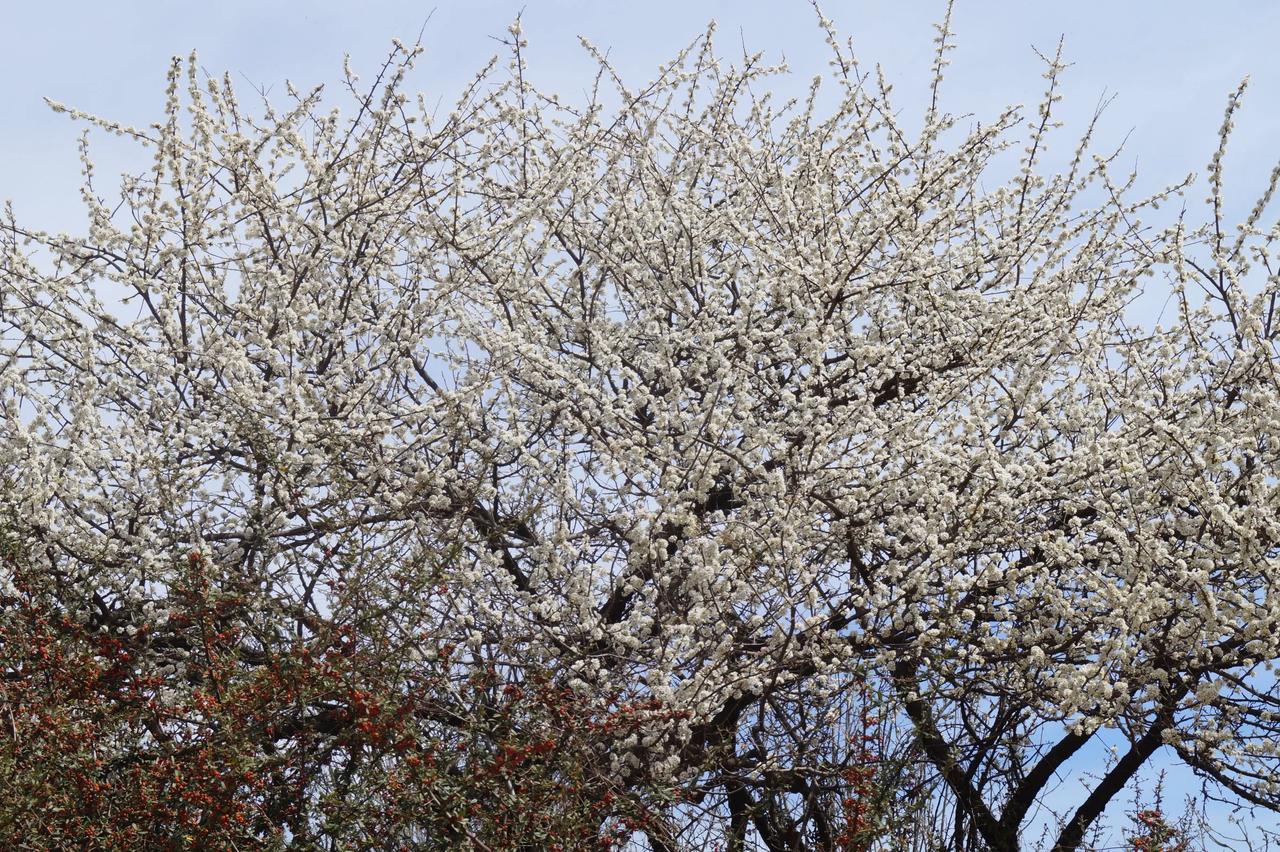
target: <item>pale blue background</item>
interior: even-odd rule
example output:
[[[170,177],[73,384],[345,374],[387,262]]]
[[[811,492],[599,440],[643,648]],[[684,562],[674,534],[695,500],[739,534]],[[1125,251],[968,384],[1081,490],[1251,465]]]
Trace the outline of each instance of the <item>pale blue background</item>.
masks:
[[[580,33],[607,50],[628,80],[648,79],[655,67],[716,18],[724,54],[740,53],[740,45],[791,61],[796,73],[778,85],[798,94],[829,58],[807,3],[796,0],[737,2],[662,0],[644,3],[611,3],[580,0],[483,0],[460,2],[211,0],[201,3],[120,0],[40,3],[0,0],[0,199],[12,199],[23,222],[55,230],[75,230],[83,222],[78,196],[77,127],[44,107],[42,96],[128,123],[147,124],[159,118],[169,57],[198,49],[202,65],[215,75],[229,69],[246,96],[257,86],[282,94],[285,77],[300,87],[338,81],[344,52],[370,78],[394,36],[411,42],[427,19],[424,56],[410,86],[447,101],[499,45],[494,41],[523,7],[531,79],[569,99],[582,91],[593,68],[576,43]],[[1203,168],[1215,144],[1225,99],[1246,73],[1253,81],[1226,164],[1231,210],[1247,210],[1280,151],[1280,2],[1229,0],[1020,2],[1016,0],[959,0],[953,22],[958,42],[944,95],[944,108],[988,118],[1007,102],[1035,103],[1045,85],[1032,46],[1051,52],[1061,34],[1073,67],[1065,74],[1061,115],[1070,122],[1056,149],[1061,154],[1105,91],[1119,94],[1102,124],[1101,143],[1114,145],[1130,134],[1122,162],[1139,166],[1141,189],[1153,189]],[[877,0],[828,0],[823,8],[854,41],[863,63],[881,62],[896,85],[896,102],[908,116],[921,114],[934,33],[944,3]],[[109,189],[111,172],[145,162],[115,140],[97,139],[100,187]],[[1070,765],[1077,772],[1101,767],[1102,749],[1095,749]],[[1079,800],[1082,776],[1075,775],[1052,800]],[[1184,774],[1174,773],[1167,792],[1173,801],[1193,786]],[[1112,817],[1131,807],[1128,797],[1109,811]],[[1221,808],[1215,821],[1226,829]]]
[[[734,53],[740,43],[792,61],[798,89],[828,58],[804,0],[658,0],[642,3],[590,2],[586,0],[449,0],[437,3],[400,0],[210,0],[199,4],[174,0],[80,0],[76,2],[0,0],[0,198],[13,198],[26,220],[61,228],[78,224],[74,130],[65,117],[50,114],[40,99],[44,96],[127,122],[148,123],[158,116],[168,58],[195,49],[209,72],[231,71],[247,92],[253,83],[281,93],[285,77],[300,85],[336,81],[344,51],[357,67],[372,71],[393,35],[411,41],[430,14],[425,40],[429,48],[414,82],[419,89],[448,96],[499,46],[494,40],[523,7],[533,81],[567,96],[581,91],[590,67],[577,46],[578,33],[608,49],[628,78],[642,77],[715,18],[725,52]],[[1065,78],[1063,116],[1080,119],[1090,113],[1104,89],[1120,94],[1104,124],[1103,140],[1117,143],[1131,130],[1127,155],[1141,167],[1143,186],[1154,187],[1205,165],[1227,94],[1247,72],[1254,82],[1228,166],[1231,185],[1256,183],[1280,151],[1280,3],[1265,0],[1033,2],[1029,0],[959,0],[954,20],[959,43],[944,104],[952,111],[988,116],[1007,102],[1035,102],[1044,84],[1031,45],[1050,51],[1061,34],[1073,67]],[[884,62],[904,112],[918,111],[941,1],[828,0],[824,11],[853,37],[864,62]]]

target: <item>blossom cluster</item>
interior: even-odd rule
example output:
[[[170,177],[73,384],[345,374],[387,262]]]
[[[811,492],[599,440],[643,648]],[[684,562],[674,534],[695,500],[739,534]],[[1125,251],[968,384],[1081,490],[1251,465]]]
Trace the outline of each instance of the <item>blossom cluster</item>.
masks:
[[[383,783],[408,719],[444,729],[485,716],[461,684],[481,670],[520,690],[549,673],[558,691],[628,722],[593,725],[595,802],[636,793],[630,809],[593,811],[602,826],[622,814],[658,848],[686,848],[711,825],[732,836],[832,838],[817,803],[859,830],[870,824],[867,746],[850,727],[827,723],[875,689],[923,764],[992,848],[1008,848],[1047,779],[1103,727],[1123,727],[1134,747],[1109,778],[1120,784],[1164,746],[1245,801],[1277,807],[1280,697],[1267,670],[1280,653],[1280,506],[1275,237],[1261,222],[1271,191],[1234,233],[1222,223],[1220,170],[1236,94],[1213,163],[1210,225],[1151,228],[1140,219],[1181,186],[1139,200],[1086,133],[1060,174],[1041,173],[1061,63],[1053,61],[1043,108],[1030,117],[1015,108],[971,126],[938,105],[913,129],[826,23],[833,72],[786,104],[765,95],[778,68],[719,59],[708,32],[637,90],[620,81],[602,54],[596,89],[576,107],[531,86],[516,27],[507,72],[491,63],[445,113],[404,89],[418,47],[397,47],[370,87],[347,75],[353,111],[331,111],[318,88],[250,112],[225,79],[202,79],[195,61],[173,63],[163,121],[137,129],[68,110],[79,122],[132,137],[155,153],[150,172],[124,178],[117,201],[103,200],[85,151],[86,229],[73,235],[31,231],[9,210],[0,227],[0,522],[29,579],[6,562],[0,597],[31,601],[30,575],[60,628],[85,638],[78,653],[129,663],[143,744],[99,742],[127,767],[194,747],[238,689],[271,689],[257,761],[292,742],[312,749],[325,784]],[[279,664],[304,658],[341,681],[364,659],[402,722],[382,736],[368,685],[279,686]],[[1164,325],[1135,323],[1127,306],[1148,287],[1169,293]],[[508,766],[539,759],[541,735],[493,752]],[[320,793],[291,800],[296,832],[330,802]],[[1104,808],[1089,799],[1066,825],[1065,849]],[[998,771],[1012,741],[1036,757],[1023,773]],[[935,73],[950,46],[943,27]]]

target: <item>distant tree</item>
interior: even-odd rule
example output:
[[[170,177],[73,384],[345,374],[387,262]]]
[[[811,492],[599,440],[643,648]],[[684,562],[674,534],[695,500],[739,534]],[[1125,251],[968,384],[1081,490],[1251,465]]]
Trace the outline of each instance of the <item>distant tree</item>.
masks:
[[[12,846],[534,849],[643,844],[652,849],[1016,849],[1045,786],[1106,726],[1124,733],[1118,758],[1062,820],[1054,849],[1075,849],[1136,772],[1162,748],[1246,803],[1276,809],[1280,544],[1275,230],[1261,224],[1277,178],[1239,229],[1223,221],[1221,162],[1240,92],[1232,96],[1209,174],[1210,224],[1152,229],[1138,219],[1181,188],[1136,201],[1086,133],[1060,173],[1042,174],[1062,64],[1049,60],[1042,106],[977,122],[944,113],[938,95],[950,34],[941,26],[929,108],[917,133],[903,124],[883,80],[860,65],[823,18],[833,69],[802,98],[778,104],[759,56],[718,60],[708,31],[642,87],[625,84],[603,56],[587,102],[572,106],[531,86],[516,25],[505,75],[488,65],[446,113],[404,92],[416,48],[398,47],[369,86],[346,74],[354,112],[328,111],[317,88],[250,112],[221,81],[174,60],[163,121],[140,129],[54,107],[150,147],[155,163],[107,198],[84,154],[86,229],[74,235],[31,231],[9,210],[0,225],[0,500],[6,535],[0,626],[0,832]],[[1168,298],[1161,326],[1136,323],[1128,309],[1148,279]]]

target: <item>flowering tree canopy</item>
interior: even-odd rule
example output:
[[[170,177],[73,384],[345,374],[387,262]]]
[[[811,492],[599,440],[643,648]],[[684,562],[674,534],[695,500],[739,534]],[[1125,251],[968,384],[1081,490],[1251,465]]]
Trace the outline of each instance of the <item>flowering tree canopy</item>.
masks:
[[[517,25],[506,71],[491,63],[446,113],[405,92],[416,48],[398,46],[371,86],[345,74],[354,112],[329,111],[318,88],[252,111],[221,81],[174,61],[163,122],[141,129],[54,107],[151,148],[155,161],[107,199],[84,154],[86,229],[73,235],[31,231],[10,210],[0,224],[0,506],[5,539],[0,635],[8,767],[54,808],[13,806],[6,830],[72,831],[77,807],[108,790],[133,843],[216,837],[349,848],[514,848],[638,842],[653,848],[854,849],[896,844],[875,816],[896,807],[868,792],[893,771],[944,803],[955,847],[1014,850],[1046,786],[1105,727],[1123,731],[1119,756],[1059,822],[1055,849],[1077,849],[1109,801],[1162,748],[1246,803],[1280,808],[1280,695],[1269,667],[1280,654],[1280,508],[1275,237],[1262,223],[1275,179],[1241,227],[1224,223],[1220,164],[1240,92],[1232,96],[1209,174],[1209,225],[1148,228],[1139,219],[1182,188],[1139,199],[1085,135],[1060,173],[1042,173],[1061,64],[1051,59],[1042,106],[976,121],[944,112],[938,91],[950,38],[940,30],[931,105],[918,131],[902,124],[884,85],[825,23],[832,71],[800,99],[776,103],[760,57],[721,61],[708,32],[639,88],[620,80],[604,56],[587,102],[569,105],[529,84]],[[1167,303],[1159,325],[1136,323],[1128,306],[1144,291]]]

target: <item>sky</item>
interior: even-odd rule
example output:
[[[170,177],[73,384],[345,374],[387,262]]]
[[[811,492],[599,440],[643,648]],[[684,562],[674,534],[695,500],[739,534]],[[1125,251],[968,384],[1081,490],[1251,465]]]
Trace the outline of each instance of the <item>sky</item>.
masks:
[[[0,41],[0,197],[12,200],[25,222],[54,230],[74,228],[84,221],[78,203],[77,127],[44,105],[44,97],[127,123],[148,125],[160,113],[169,58],[196,50],[205,69],[217,75],[227,69],[244,89],[283,93],[285,78],[300,87],[338,80],[345,53],[357,70],[374,71],[394,36],[411,42],[421,30],[427,50],[411,87],[449,100],[494,50],[512,19],[523,12],[533,82],[571,99],[588,84],[592,67],[576,41],[582,35],[609,51],[627,79],[650,79],[656,66],[716,19],[723,51],[762,50],[770,58],[786,58],[796,73],[779,87],[800,90],[828,61],[807,0],[653,0],[640,5],[584,0],[311,0],[227,0],[199,5],[178,0],[46,1],[0,0],[5,22]],[[1117,146],[1127,135],[1126,157],[1139,168],[1140,188],[1154,189],[1203,168],[1211,153],[1226,98],[1246,73],[1253,81],[1228,161],[1228,187],[1256,185],[1270,170],[1280,132],[1280,83],[1280,60],[1273,44],[1280,33],[1280,4],[1259,0],[1218,0],[1213,5],[1182,0],[1074,0],[1072,4],[1038,0],[958,0],[953,20],[957,44],[942,102],[951,111],[989,119],[1005,104],[1037,101],[1044,85],[1035,49],[1051,51],[1061,36],[1071,68],[1064,78],[1066,133],[1081,127],[1105,92],[1116,96],[1102,123],[1102,142]],[[939,0],[826,0],[822,8],[854,42],[863,64],[882,63],[906,114],[922,112],[934,28],[946,5]],[[136,165],[101,141],[95,149],[101,176]],[[1232,200],[1245,210],[1254,198],[1235,192]]]
[[[715,20],[725,53],[747,48],[787,59],[796,72],[788,82],[799,92],[828,59],[807,0],[653,0],[641,4],[583,0],[290,0],[222,0],[200,4],[170,0],[43,0],[0,0],[5,22],[0,37],[0,199],[12,199],[25,222],[57,230],[79,226],[77,127],[44,106],[44,97],[123,122],[146,125],[160,114],[168,58],[196,50],[205,69],[216,75],[228,70],[248,94],[254,87],[280,94],[287,78],[299,86],[337,82],[345,53],[357,70],[373,71],[394,37],[412,41],[421,30],[427,50],[411,87],[448,100],[499,45],[495,40],[522,9],[533,82],[569,98],[582,92],[592,68],[577,42],[580,34],[608,51],[628,80],[650,79],[656,66]],[[1272,48],[1280,29],[1280,4],[1263,0],[1217,0],[1212,4],[1182,0],[958,0],[953,18],[957,44],[943,102],[950,111],[990,119],[1006,103],[1035,103],[1044,85],[1034,48],[1050,52],[1062,36],[1070,69],[1063,80],[1065,132],[1081,127],[1105,92],[1117,95],[1102,122],[1102,143],[1118,144],[1128,136],[1125,155],[1139,168],[1142,188],[1156,188],[1202,169],[1212,151],[1226,96],[1247,73],[1253,81],[1227,166],[1228,187],[1255,185],[1270,170],[1280,136],[1280,90],[1280,53]],[[853,38],[862,63],[882,62],[904,112],[922,112],[935,23],[945,10],[943,0],[826,0],[823,11]],[[98,143],[99,175],[112,174],[114,148]],[[1245,209],[1254,199],[1236,192],[1232,200]]]
[[[531,80],[571,101],[588,86],[594,67],[577,43],[581,35],[608,52],[625,79],[640,82],[714,20],[724,53],[740,55],[742,47],[790,62],[795,74],[777,82],[782,92],[800,94],[829,57],[806,0],[649,0],[643,4],[580,0],[341,0],[222,0],[197,4],[172,0],[0,0],[0,200],[11,199],[21,222],[57,232],[81,227],[76,125],[44,104],[45,97],[128,124],[147,125],[160,117],[169,57],[197,51],[201,65],[215,75],[228,70],[245,95],[256,89],[282,95],[286,78],[300,88],[339,81],[344,55],[370,78],[396,37],[411,42],[421,31],[426,50],[408,88],[448,102],[500,46],[496,40],[521,13]],[[1202,173],[1214,148],[1227,96],[1247,74],[1252,80],[1225,163],[1229,213],[1248,209],[1280,153],[1280,3],[1257,0],[1072,0],[957,0],[952,22],[957,46],[943,91],[944,110],[989,120],[1010,103],[1035,104],[1045,87],[1036,50],[1051,53],[1061,37],[1070,67],[1062,79],[1061,117],[1068,123],[1058,147],[1067,149],[1103,97],[1115,96],[1100,125],[1100,148],[1126,143],[1121,161],[1139,169],[1138,189],[1154,190],[1194,172]],[[863,66],[879,62],[895,86],[896,103],[908,116],[924,113],[935,23],[946,9],[943,0],[824,0],[823,10],[853,42]],[[146,162],[116,142],[95,138],[99,178]],[[1061,798],[1077,798],[1084,774],[1064,780]],[[1187,777],[1170,775],[1169,799],[1191,789]],[[1076,773],[1098,768],[1105,755],[1096,750],[1075,767]]]

